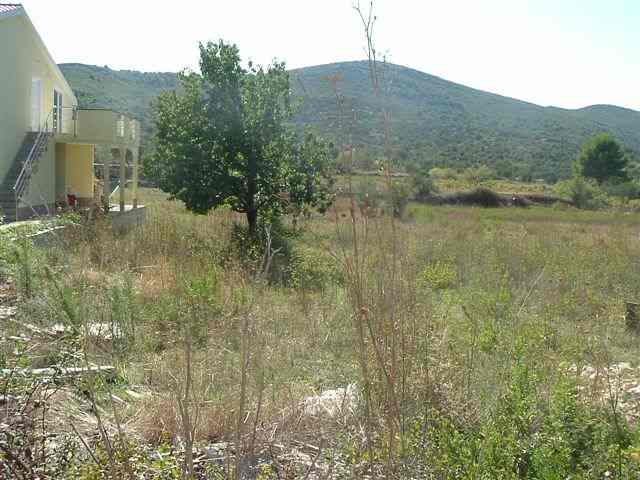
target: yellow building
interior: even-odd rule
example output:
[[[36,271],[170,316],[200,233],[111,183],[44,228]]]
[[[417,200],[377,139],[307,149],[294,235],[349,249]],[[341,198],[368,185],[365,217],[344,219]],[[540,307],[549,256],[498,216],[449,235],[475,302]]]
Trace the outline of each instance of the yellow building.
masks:
[[[57,205],[73,203],[83,206],[98,202],[110,207],[112,184],[127,185],[127,174],[131,176],[134,207],[137,207],[138,162],[140,139],[139,122],[111,110],[80,108],[71,88],[51,56],[22,5],[0,3],[0,180],[0,207],[6,222],[43,214],[53,214]],[[104,162],[102,171],[103,185],[98,191],[94,175],[95,145],[109,146],[114,158]],[[119,182],[111,182],[110,168],[115,158],[119,165]],[[119,210],[125,211],[125,189],[119,188]]]

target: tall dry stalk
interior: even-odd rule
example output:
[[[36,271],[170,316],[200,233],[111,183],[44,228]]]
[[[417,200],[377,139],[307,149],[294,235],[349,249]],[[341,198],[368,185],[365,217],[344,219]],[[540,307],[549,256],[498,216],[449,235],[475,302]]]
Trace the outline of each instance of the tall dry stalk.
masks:
[[[384,261],[378,262],[379,277],[383,283],[378,289],[381,294],[385,312],[382,317],[383,342],[378,340],[371,322],[371,318],[367,316],[368,328],[378,367],[384,376],[386,390],[385,395],[388,399],[391,415],[396,418],[387,417],[387,423],[389,430],[389,457],[391,462],[391,453],[394,449],[395,427],[399,428],[399,435],[401,442],[401,454],[403,455],[406,447],[403,409],[406,378],[405,362],[406,358],[406,345],[404,315],[398,315],[398,299],[400,294],[398,287],[399,241],[395,216],[390,214],[388,225],[391,235],[389,244],[390,252],[386,249],[380,251]],[[364,10],[358,0],[354,8],[360,19],[366,42],[366,49],[371,84],[376,98],[382,111],[382,125],[384,136],[384,155],[382,164],[385,182],[389,199],[393,197],[391,126],[391,114],[384,97],[386,84],[387,65],[385,60],[380,64],[375,43],[375,29],[378,18],[375,14],[374,2],[370,0],[368,10]],[[398,371],[399,355],[401,359],[401,398],[398,398]],[[380,238],[378,244],[383,245],[383,238]]]
[[[195,479],[195,475],[193,459],[193,450],[199,413],[198,403],[193,401],[193,336],[190,326],[186,326],[183,342],[183,351],[185,367],[183,387],[176,395],[176,400],[180,417],[180,424],[185,445],[185,456],[183,468],[183,478],[190,480]]]
[[[240,368],[240,393],[238,403],[238,412],[236,422],[235,440],[236,444],[235,469],[235,476],[236,480],[241,480],[241,466],[243,449],[243,436],[247,396],[248,372],[250,356],[249,341],[250,315],[245,313],[242,320],[242,325],[240,335],[241,344],[240,347],[240,359],[241,363]]]
[[[405,321],[406,315],[400,310],[403,294],[400,274],[401,244],[396,220],[390,214],[381,221],[371,222],[367,197],[359,216],[350,176],[347,181],[350,221],[348,247],[343,246],[341,251],[348,295],[353,311],[352,315],[357,342],[357,356],[361,372],[363,389],[366,441],[370,459],[374,458],[372,444],[374,437],[385,439],[389,469],[394,469],[398,450],[396,446],[398,437],[400,441],[400,457],[404,456],[406,449],[406,417],[405,412],[407,385],[409,346]],[[379,61],[374,38],[377,19],[374,12],[374,3],[370,2],[367,9],[363,8],[359,1],[352,5],[360,20],[365,38],[365,48],[371,85],[382,115],[381,126],[384,132],[384,158],[382,166],[385,184],[389,198],[393,198],[394,188],[392,172],[391,115],[384,98],[387,65]],[[339,114],[344,118],[344,100],[338,89],[338,82],[335,78],[331,83],[335,92]],[[353,165],[354,146],[350,140],[342,152]],[[376,429],[377,418],[382,419],[386,427],[382,430]]]
[[[344,78],[338,74],[326,79],[330,85],[335,95],[338,117],[339,131],[346,133],[342,140],[342,155],[346,155],[349,166],[347,170],[347,195],[349,199],[349,211],[351,242],[351,250],[346,249],[344,242],[340,242],[341,248],[341,258],[346,280],[348,294],[353,311],[352,319],[357,341],[357,356],[362,378],[362,385],[364,404],[364,422],[365,440],[369,458],[373,458],[374,451],[373,444],[373,426],[374,406],[372,396],[372,388],[373,384],[369,368],[369,359],[368,344],[364,320],[368,311],[366,298],[366,270],[364,261],[367,257],[368,237],[368,215],[362,215],[362,226],[357,214],[358,210],[356,202],[352,176],[354,157],[354,147],[351,140],[351,135],[347,133],[344,97],[340,89],[340,83]],[[341,235],[338,212],[336,208],[335,217],[337,236]]]

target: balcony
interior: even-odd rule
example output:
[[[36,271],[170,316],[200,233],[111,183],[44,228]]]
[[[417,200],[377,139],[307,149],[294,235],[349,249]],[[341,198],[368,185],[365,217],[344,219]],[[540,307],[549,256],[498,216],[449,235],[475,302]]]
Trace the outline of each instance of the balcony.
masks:
[[[130,182],[132,191],[132,210],[139,208],[137,195],[139,170],[140,122],[114,111],[105,109],[89,109],[74,107],[58,107],[53,109],[45,125],[45,130],[53,135],[56,143],[107,146],[111,153],[102,158],[102,192],[99,196],[105,207],[111,211],[111,200],[117,191],[119,199],[119,212],[124,213],[129,210],[125,204],[125,186]],[[119,181],[117,189],[112,191],[112,169],[115,165],[119,167]],[[130,169],[132,177],[128,178]],[[93,167],[99,166],[94,163]]]
[[[66,107],[52,110],[50,128],[55,137],[56,141],[64,143],[76,143],[136,147],[140,145],[140,126],[139,122],[112,110],[100,109],[86,109],[74,107]]]

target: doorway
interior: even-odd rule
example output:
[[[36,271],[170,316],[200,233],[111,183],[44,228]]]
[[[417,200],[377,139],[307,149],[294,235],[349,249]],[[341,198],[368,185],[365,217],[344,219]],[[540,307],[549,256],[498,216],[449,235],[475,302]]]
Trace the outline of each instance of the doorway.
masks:
[[[31,130],[35,132],[40,131],[41,121],[42,97],[42,81],[37,78],[33,78],[31,86]]]

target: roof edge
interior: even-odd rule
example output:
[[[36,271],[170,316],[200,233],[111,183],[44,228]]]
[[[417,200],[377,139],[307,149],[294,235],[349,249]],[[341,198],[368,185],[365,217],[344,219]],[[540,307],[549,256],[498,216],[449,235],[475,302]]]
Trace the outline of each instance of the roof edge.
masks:
[[[64,93],[70,95],[76,105],[79,104],[72,88],[64,76],[62,72],[53,58],[37,29],[31,20],[25,8],[22,5],[14,11],[7,12],[10,17],[23,16],[32,30],[48,63],[57,79],[61,82],[67,91]],[[3,18],[8,18],[6,17],[0,17],[0,21]]]
[[[15,4],[16,8],[15,9],[3,12],[0,12],[0,20],[7,18],[9,18],[26,14],[26,10],[22,4]]]

